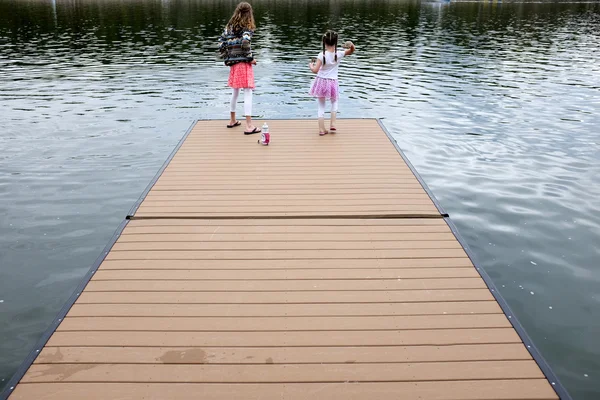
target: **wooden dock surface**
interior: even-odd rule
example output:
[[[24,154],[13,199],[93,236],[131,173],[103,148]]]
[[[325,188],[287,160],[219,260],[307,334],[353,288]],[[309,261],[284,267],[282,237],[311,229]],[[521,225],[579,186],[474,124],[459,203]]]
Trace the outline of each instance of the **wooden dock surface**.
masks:
[[[298,120],[277,120],[268,122],[274,141],[268,147],[256,144],[258,134],[242,138],[242,128],[225,130],[222,121],[208,121],[199,123],[185,141],[134,215],[138,218],[172,218],[211,217],[244,218],[368,216],[393,218],[399,216],[426,217],[439,217],[439,212],[415,176],[383,132],[375,120],[362,120],[340,121],[341,134],[322,137],[314,134],[316,121]]]
[[[429,399],[433,400],[472,399],[558,399],[557,394],[509,321],[440,212],[376,120],[338,120],[338,134],[318,138],[315,121],[270,121],[272,145],[258,146],[256,136],[242,136],[242,129],[226,129],[224,121],[199,121],[146,196],[83,291],[14,390],[11,399],[217,399],[221,400],[274,399]]]

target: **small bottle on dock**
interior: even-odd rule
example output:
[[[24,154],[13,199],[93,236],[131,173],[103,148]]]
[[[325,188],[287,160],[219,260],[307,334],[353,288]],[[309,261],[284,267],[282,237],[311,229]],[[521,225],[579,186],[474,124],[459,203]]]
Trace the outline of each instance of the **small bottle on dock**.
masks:
[[[268,124],[265,121],[264,123],[261,130],[261,137],[259,141],[257,142],[263,145],[269,145],[270,141],[270,136]]]

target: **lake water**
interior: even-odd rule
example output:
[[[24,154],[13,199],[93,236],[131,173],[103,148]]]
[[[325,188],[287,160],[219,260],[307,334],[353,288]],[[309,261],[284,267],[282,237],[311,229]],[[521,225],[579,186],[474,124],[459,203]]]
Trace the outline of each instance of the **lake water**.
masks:
[[[316,103],[306,94],[312,78],[306,62],[320,50],[320,34],[330,26],[357,44],[357,53],[345,61],[341,69],[340,117],[381,117],[450,216],[563,384],[576,400],[600,399],[600,5],[596,2],[501,1],[441,2],[413,1],[260,1],[253,2],[258,29],[254,43],[257,55],[255,113],[264,118],[316,117]],[[112,0],[0,0],[0,388],[4,385],[61,308],[128,211],[195,118],[227,118],[229,94],[226,84],[228,69],[216,59],[216,39],[237,3],[228,1]]]

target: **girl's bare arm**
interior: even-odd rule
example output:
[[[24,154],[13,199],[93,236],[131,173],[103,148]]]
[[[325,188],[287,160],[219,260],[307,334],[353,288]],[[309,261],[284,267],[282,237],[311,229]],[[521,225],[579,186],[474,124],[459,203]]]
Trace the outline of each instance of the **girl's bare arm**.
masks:
[[[313,73],[317,73],[321,67],[322,63],[320,59],[317,59],[317,62],[313,64],[314,63],[309,63],[309,67]]]
[[[345,52],[344,56],[348,56],[353,54],[355,51],[355,45],[351,42],[350,41],[350,46],[349,48],[345,50]]]

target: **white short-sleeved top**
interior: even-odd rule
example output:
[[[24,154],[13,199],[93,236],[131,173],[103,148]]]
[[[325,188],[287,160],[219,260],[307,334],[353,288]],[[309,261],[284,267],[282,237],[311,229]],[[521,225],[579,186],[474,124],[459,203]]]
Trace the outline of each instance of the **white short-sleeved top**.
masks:
[[[338,70],[341,59],[345,56],[345,51],[337,51],[337,63],[335,60],[335,53],[326,51],[318,54],[317,58],[320,59],[323,64],[317,74],[318,77],[329,79],[338,79]],[[323,63],[325,57],[327,63]]]

